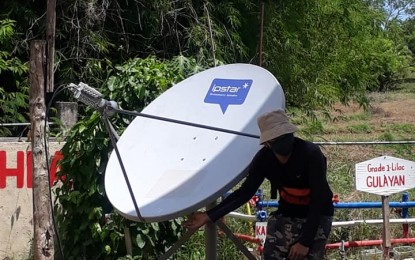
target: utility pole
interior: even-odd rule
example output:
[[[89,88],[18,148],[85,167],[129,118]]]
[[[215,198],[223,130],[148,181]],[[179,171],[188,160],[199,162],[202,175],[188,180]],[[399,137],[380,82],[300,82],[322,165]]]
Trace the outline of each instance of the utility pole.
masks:
[[[52,212],[50,187],[50,183],[47,166],[48,153],[45,148],[44,142],[45,138],[45,118],[46,114],[45,103],[45,75],[44,75],[46,60],[45,50],[46,42],[37,40],[30,43],[30,65],[29,78],[30,82],[29,95],[30,116],[31,124],[31,140],[33,168],[33,186],[32,190],[33,200],[33,217],[34,233],[33,248],[34,260],[54,260],[54,245],[53,238],[55,233],[52,216]]]

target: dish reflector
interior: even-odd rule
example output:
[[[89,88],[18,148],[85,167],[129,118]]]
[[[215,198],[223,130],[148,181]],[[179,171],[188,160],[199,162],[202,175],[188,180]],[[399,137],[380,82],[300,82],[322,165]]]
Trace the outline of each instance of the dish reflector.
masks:
[[[159,222],[183,216],[207,205],[236,185],[246,174],[246,169],[253,157],[260,147],[258,138],[256,138],[142,117],[136,117],[122,134],[117,144],[142,219],[148,222]],[[285,109],[285,100],[283,90],[274,76],[266,70],[258,66],[246,64],[231,64],[212,68],[192,76],[168,89],[145,108],[141,113],[255,135],[259,135],[256,119],[260,114],[280,108]],[[117,157],[114,152],[110,157],[106,170],[105,179],[106,194],[114,207],[125,217],[140,222]]]

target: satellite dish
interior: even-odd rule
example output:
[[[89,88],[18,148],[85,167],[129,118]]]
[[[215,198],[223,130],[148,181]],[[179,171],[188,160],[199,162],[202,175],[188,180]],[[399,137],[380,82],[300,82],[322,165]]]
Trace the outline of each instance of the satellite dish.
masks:
[[[132,195],[130,193],[116,154],[112,153],[106,168],[105,181],[106,194],[114,207],[126,218],[136,221],[158,222],[180,217],[195,211],[213,202],[239,182],[246,174],[247,167],[260,146],[257,138],[175,123],[139,116],[134,119],[118,140],[117,145],[131,187]],[[258,66],[246,64],[231,64],[212,68],[194,75],[168,89],[145,108],[141,113],[145,114],[245,133],[255,136],[259,135],[256,119],[259,115],[268,111],[285,108],[285,98],[282,88],[274,76],[266,70]],[[137,215],[135,204],[140,211]]]

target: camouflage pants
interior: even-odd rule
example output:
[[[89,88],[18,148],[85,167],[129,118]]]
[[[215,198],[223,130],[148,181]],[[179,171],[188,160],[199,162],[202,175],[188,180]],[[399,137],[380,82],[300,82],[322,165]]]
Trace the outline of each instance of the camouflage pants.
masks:
[[[300,218],[284,217],[281,215],[273,213],[268,219],[266,240],[264,245],[263,258],[265,260],[276,259],[281,260],[288,259],[289,248],[298,241],[300,237],[303,224],[305,223],[306,219]],[[310,248],[309,254],[307,256],[307,260],[320,260],[324,259],[324,252],[326,243],[331,230],[332,221],[332,217],[328,216],[322,216],[319,227],[315,236],[313,245]]]

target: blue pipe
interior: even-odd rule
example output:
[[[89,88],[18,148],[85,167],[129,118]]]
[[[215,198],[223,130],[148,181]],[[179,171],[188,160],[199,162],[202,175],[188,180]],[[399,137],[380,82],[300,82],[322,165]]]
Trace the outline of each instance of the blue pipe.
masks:
[[[402,200],[404,203],[408,203],[409,197],[407,192],[404,192],[402,195]],[[402,211],[402,216],[400,217],[404,218],[408,218],[409,214],[408,213],[408,208],[403,208]]]
[[[335,209],[336,208],[382,208],[382,203],[380,202],[339,202],[337,203],[333,203]],[[408,208],[415,207],[415,201],[409,201],[407,202],[390,202],[389,205],[390,208]],[[274,201],[259,201],[258,203],[260,207],[278,207],[278,202]]]

